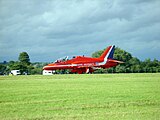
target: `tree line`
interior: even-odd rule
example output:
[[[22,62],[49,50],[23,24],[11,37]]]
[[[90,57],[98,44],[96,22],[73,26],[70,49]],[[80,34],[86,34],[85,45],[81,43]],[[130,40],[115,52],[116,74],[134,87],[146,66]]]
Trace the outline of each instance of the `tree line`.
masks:
[[[43,63],[39,62],[31,63],[30,60],[29,56],[27,52],[23,52],[19,54],[18,61],[12,61],[0,63],[0,74],[2,75],[6,75],[4,74],[8,75],[9,74],[11,70],[20,70],[20,72],[22,75],[25,74],[32,74],[30,75],[38,74],[42,74],[42,70],[43,66],[47,64],[48,63]]]
[[[137,58],[132,56],[131,53],[127,52],[126,51],[121,49],[117,47],[115,49],[114,55],[114,59],[116,59],[125,62],[122,64],[118,65],[118,66],[106,69],[99,69],[93,72],[96,73],[153,73],[160,72],[160,61],[159,61],[156,59],[152,60],[148,58],[143,61],[142,61]],[[23,52],[19,54],[18,61],[12,61],[0,63],[0,75],[9,74],[11,70],[20,70],[21,74],[32,74],[30,75],[38,74],[42,74],[42,70],[43,66],[44,66],[49,63],[38,62],[32,63],[31,64],[29,56],[27,52]],[[93,57],[97,58],[98,57],[104,52],[104,50],[100,50],[93,53],[92,56]],[[60,73],[61,73],[61,71],[56,71]],[[64,73],[66,73],[67,72],[62,72]]]

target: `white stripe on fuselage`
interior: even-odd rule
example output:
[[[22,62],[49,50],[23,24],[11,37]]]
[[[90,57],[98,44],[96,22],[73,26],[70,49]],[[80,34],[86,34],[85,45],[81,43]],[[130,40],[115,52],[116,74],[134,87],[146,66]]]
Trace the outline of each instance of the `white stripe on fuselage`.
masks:
[[[61,65],[51,66],[47,66],[43,68],[45,69],[46,68],[50,68],[63,67],[73,67],[78,65],[76,64],[70,64],[66,65]]]
[[[113,46],[112,46],[109,51],[105,57],[103,62],[98,63],[98,65],[105,65],[107,63],[108,59],[108,57],[110,53],[113,48]]]

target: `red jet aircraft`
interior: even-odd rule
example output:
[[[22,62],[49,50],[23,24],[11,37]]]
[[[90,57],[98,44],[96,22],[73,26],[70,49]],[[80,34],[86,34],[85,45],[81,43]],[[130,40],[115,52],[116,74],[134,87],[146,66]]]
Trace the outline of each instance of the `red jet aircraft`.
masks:
[[[60,70],[69,69],[72,71],[70,72],[82,74],[83,73],[92,73],[95,69],[102,68],[108,68],[116,66],[121,63],[123,63],[122,61],[114,60],[113,57],[115,46],[109,46],[103,53],[99,58],[94,58],[81,56],[77,56],[69,60],[67,56],[65,59],[61,60],[60,59],[51,64],[47,64],[49,65],[43,67],[43,70]]]

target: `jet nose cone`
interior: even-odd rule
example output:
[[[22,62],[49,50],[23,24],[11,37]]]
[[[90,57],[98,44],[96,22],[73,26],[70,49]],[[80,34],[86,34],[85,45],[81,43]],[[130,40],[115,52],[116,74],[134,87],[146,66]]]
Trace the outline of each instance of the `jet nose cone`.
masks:
[[[44,65],[43,70],[46,70],[47,66],[45,66]]]
[[[43,70],[51,70],[55,68],[56,66],[56,64],[49,64],[45,66],[44,65]]]

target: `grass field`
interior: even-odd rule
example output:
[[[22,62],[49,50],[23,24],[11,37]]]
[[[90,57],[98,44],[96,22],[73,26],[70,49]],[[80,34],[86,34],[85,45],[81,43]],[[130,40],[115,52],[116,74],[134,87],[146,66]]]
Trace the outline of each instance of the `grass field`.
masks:
[[[81,120],[86,119],[90,120],[97,119],[101,120],[105,119],[124,120],[160,120],[160,74],[102,74],[98,75],[94,74],[86,75],[77,75],[64,75],[42,76],[0,76],[0,120],[19,120],[23,119],[28,120],[53,120],[51,119],[60,120],[68,119],[71,120]]]

